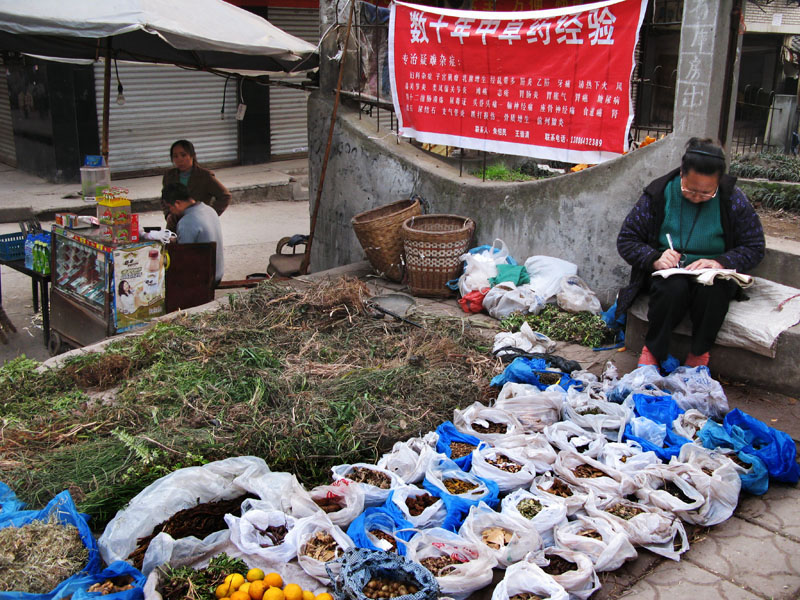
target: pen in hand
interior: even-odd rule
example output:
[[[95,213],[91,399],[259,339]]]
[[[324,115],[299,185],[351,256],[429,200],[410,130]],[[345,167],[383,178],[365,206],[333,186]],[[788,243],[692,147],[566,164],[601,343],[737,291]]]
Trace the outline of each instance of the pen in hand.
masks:
[[[674,248],[672,240],[670,233],[666,233],[666,238],[668,242],[670,250],[674,251]]]

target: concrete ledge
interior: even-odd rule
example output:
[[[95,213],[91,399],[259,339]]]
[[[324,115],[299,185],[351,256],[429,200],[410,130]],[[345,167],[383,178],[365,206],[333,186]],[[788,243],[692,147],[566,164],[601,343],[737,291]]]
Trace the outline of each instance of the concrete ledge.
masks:
[[[766,279],[780,283],[791,287],[800,288],[800,242],[767,236],[766,241],[767,250],[764,259],[751,274]]]
[[[800,323],[784,332],[778,339],[776,354],[774,359],[752,353],[747,350],[716,345],[711,349],[710,371],[715,378],[752,384],[766,389],[794,396],[800,395],[800,371],[797,367],[797,358],[800,354]],[[642,349],[647,328],[647,323],[635,317],[629,311],[626,332],[626,347],[638,353]],[[683,359],[689,351],[689,337],[673,333],[671,340],[671,354]]]

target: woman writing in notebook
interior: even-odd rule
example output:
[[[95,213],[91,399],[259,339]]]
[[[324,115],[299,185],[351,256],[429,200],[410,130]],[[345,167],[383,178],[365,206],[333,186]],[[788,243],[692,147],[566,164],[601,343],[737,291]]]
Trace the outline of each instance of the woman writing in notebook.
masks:
[[[723,150],[710,139],[691,138],[678,168],[651,182],[625,220],[617,239],[618,252],[632,267],[630,285],[619,292],[616,314],[624,315],[640,292],[649,292],[648,325],[644,346],[639,361],[640,365],[658,365],[668,357],[670,334],[688,313],[692,323],[691,348],[684,364],[692,367],[708,364],[710,350],[727,313],[729,303],[740,289],[733,281],[716,279],[712,285],[699,284],[692,275],[675,275],[665,278],[651,276],[654,271],[681,267],[691,271],[711,268],[750,271],[762,260],[765,250],[764,234],[759,218],[742,190],[735,186],[736,178],[726,174],[726,162]]]

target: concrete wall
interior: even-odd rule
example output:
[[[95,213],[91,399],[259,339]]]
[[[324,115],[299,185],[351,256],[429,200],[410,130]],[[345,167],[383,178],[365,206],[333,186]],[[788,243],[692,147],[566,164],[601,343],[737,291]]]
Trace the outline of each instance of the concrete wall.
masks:
[[[616,237],[624,217],[638,198],[645,185],[679,163],[682,146],[673,136],[624,156],[578,173],[545,180],[519,183],[485,182],[470,175],[459,176],[458,169],[396,138],[387,131],[376,132],[374,121],[359,120],[357,111],[341,106],[333,140],[312,254],[312,271],[326,269],[364,259],[364,254],[349,223],[355,214],[417,193],[428,200],[434,213],[452,213],[473,218],[477,225],[475,244],[491,243],[495,238],[503,239],[519,261],[535,253],[560,257],[579,264],[579,273],[598,294],[605,305],[612,302],[617,289],[628,281],[629,268],[616,252]],[[310,151],[309,162],[310,199],[314,202],[332,109],[331,100],[316,92],[309,100]]]
[[[748,0],[745,4],[745,25],[748,33],[763,33],[796,34],[800,33],[800,8],[794,3],[777,1],[770,4],[757,5]]]

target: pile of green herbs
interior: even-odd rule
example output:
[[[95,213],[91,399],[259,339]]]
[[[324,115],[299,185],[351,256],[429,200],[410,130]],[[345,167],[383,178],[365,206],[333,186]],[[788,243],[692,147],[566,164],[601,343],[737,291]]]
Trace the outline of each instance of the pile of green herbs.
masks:
[[[245,573],[249,570],[247,564],[242,560],[229,557],[224,552],[210,559],[208,566],[202,569],[196,569],[189,567],[173,568],[167,565],[158,568],[159,576],[158,590],[164,600],[211,600],[215,598],[215,589],[224,582],[227,575],[234,573]]]
[[[547,304],[538,314],[532,315],[513,314],[501,321],[501,326],[504,330],[514,332],[518,331],[523,323],[527,322],[533,330],[541,333],[553,340],[574,343],[593,348],[613,344],[616,335],[614,331],[608,328],[601,317],[588,312],[571,313],[563,310],[552,304]]]
[[[109,345],[104,352],[70,358],[63,367],[40,371],[36,362],[21,357],[0,368],[0,461],[4,481],[31,507],[43,506],[57,493],[68,488],[80,509],[93,517],[93,526],[100,527],[146,485],[176,469],[234,456],[251,455],[262,457],[273,470],[293,472],[308,487],[328,481],[331,466],[362,461],[373,462],[395,442],[428,432],[452,416],[453,410],[487,398],[489,379],[500,369],[489,353],[489,342],[464,320],[423,318],[425,329],[372,316],[364,307],[367,287],[358,280],[337,280],[300,290],[270,282],[240,296],[231,296],[229,305],[215,312],[185,315]]]

